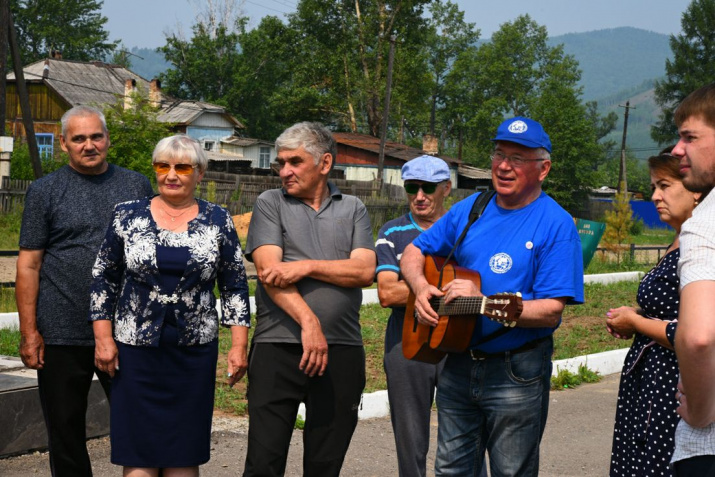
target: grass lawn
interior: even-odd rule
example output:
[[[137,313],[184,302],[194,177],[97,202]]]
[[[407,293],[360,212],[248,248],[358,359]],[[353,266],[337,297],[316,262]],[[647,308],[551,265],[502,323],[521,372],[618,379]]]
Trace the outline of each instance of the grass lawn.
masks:
[[[613,339],[605,330],[605,314],[610,308],[626,305],[634,306],[638,282],[621,282],[608,285],[590,284],[585,286],[586,301],[584,305],[568,306],[564,314],[562,326],[554,333],[555,347],[553,360],[562,359],[630,346],[630,341]],[[384,335],[389,313],[389,309],[384,309],[377,304],[363,306],[361,312],[361,323],[366,356],[366,393],[386,389],[386,383],[382,364]],[[242,379],[234,388],[229,388],[226,383],[226,356],[230,346],[230,332],[222,327],[219,338],[219,360],[217,368],[217,381],[215,403],[216,409],[231,414],[243,415],[246,411],[246,378]],[[19,331],[15,330],[0,330],[0,354],[18,356]],[[14,302],[12,290],[4,289],[0,295],[0,307],[11,303],[14,311]]]
[[[585,286],[586,302],[582,305],[566,307],[561,327],[554,334],[555,345],[554,360],[562,359],[631,346],[630,341],[613,339],[605,330],[605,313],[611,308],[625,305],[634,306],[638,282],[622,282],[607,285],[591,284]],[[361,323],[366,356],[366,392],[387,389],[382,363],[384,334],[390,311],[374,304],[363,306],[361,313]],[[217,368],[216,409],[231,414],[246,414],[246,379],[242,379],[233,389],[226,386],[226,356],[230,346],[230,332],[222,327],[219,338],[219,360]],[[593,259],[586,273],[604,273],[628,270],[649,270],[654,264],[614,263]],[[634,242],[640,245],[653,244],[660,245],[670,243],[674,237],[671,229],[647,229],[644,233],[634,238]],[[0,354],[18,356],[19,331],[15,330],[0,330]],[[0,248],[17,249],[17,236],[11,234],[19,234],[19,217],[0,216],[0,229],[6,226],[10,236],[6,244],[0,239]],[[16,311],[13,289],[0,289],[0,313]],[[249,281],[249,287],[252,295],[255,288],[255,281]]]
[[[0,234],[0,250],[17,250],[18,248],[20,228],[22,216],[22,211],[9,214],[0,214],[0,230],[3,230]]]

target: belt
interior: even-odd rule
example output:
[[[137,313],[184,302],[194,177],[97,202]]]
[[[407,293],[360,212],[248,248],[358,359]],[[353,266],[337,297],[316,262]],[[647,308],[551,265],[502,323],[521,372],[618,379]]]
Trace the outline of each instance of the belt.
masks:
[[[493,353],[487,353],[479,350],[473,349],[467,352],[470,356],[472,360],[482,360],[496,358],[503,358],[507,356],[507,354],[512,355],[528,351],[533,349],[550,339],[551,339],[551,336],[547,336],[526,343],[516,349]]]

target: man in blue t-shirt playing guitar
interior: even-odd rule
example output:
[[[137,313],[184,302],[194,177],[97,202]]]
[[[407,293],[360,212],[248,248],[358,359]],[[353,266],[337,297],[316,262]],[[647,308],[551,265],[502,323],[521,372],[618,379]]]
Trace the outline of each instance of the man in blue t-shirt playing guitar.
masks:
[[[583,302],[583,271],[581,245],[573,220],[557,203],[542,191],[542,184],[551,169],[551,141],[539,122],[517,116],[505,121],[498,128],[492,155],[492,182],[497,195],[487,202],[475,223],[468,225],[476,202],[482,194],[475,194],[456,204],[435,224],[406,247],[399,267],[415,296],[414,315],[421,324],[440,329],[439,323],[452,311],[434,310],[435,302],[458,305],[466,297],[493,297],[499,293],[522,294],[523,307],[514,327],[503,327],[512,320],[483,313],[473,321],[474,327],[464,349],[449,348],[437,391],[437,404],[439,420],[436,475],[472,475],[483,466],[485,451],[489,451],[491,474],[503,476],[538,476],[539,446],[547,418],[553,344],[551,336],[560,323],[565,304]],[[456,277],[440,280],[428,279],[425,270],[441,268],[440,257],[449,257],[459,266],[477,273],[478,279]]]

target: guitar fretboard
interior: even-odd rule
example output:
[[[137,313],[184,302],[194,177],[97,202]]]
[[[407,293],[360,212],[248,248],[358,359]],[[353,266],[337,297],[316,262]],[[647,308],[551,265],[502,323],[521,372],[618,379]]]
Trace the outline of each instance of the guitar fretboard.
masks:
[[[484,314],[486,303],[487,305],[488,298],[484,297],[457,297],[448,304],[444,303],[444,297],[433,297],[430,301],[431,306],[440,316],[451,315],[463,315]]]

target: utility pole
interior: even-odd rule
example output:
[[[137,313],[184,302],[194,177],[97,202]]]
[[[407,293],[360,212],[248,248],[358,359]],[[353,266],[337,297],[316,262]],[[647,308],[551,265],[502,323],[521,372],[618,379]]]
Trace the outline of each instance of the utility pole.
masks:
[[[39,152],[33,124],[28,92],[24,77],[23,67],[12,14],[8,6],[7,13],[7,22],[9,37],[9,42],[15,75],[17,92],[20,102],[21,112],[33,170],[36,179],[41,178],[43,174],[39,157]]]
[[[619,106],[625,108],[623,132],[619,176],[617,192],[623,192],[627,197],[627,184],[626,161],[626,149],[627,127],[628,123],[629,109],[637,109],[634,107],[630,108],[630,103],[628,100],[625,106]]]
[[[384,161],[384,151],[386,139],[388,121],[391,95],[392,75],[393,70],[394,54],[396,35],[392,34],[390,38],[390,47],[388,61],[387,82],[386,87],[385,106],[384,104],[382,127],[379,152],[378,169],[378,174],[377,178],[379,183],[380,188],[382,188]]]

